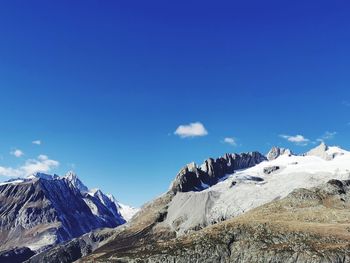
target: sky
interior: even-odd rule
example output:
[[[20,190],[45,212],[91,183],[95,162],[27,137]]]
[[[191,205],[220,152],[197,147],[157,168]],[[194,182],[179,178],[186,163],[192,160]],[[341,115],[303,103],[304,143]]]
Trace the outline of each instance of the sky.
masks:
[[[186,164],[194,161],[199,164],[208,157],[219,157],[226,153],[254,151],[265,153],[274,145],[290,148],[297,153],[305,152],[322,141],[350,149],[349,133],[350,129],[350,4],[345,1],[102,1],[2,1],[0,12],[0,180],[26,175],[38,170],[62,175],[73,169],[86,185],[112,194],[123,203],[139,206],[166,191],[179,170]]]

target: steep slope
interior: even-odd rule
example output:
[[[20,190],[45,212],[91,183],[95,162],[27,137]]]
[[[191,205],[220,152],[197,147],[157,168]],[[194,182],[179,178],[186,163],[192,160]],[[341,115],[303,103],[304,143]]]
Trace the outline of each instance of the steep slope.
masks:
[[[114,196],[109,194],[107,196],[111,202],[115,204],[118,210],[121,215],[127,222],[131,220],[134,216],[140,209],[124,204],[123,204],[116,200]]]
[[[89,192],[87,193],[96,198],[110,210],[112,214],[116,217],[121,217],[126,221],[127,221],[131,220],[134,215],[139,211],[139,208],[136,208],[123,204],[116,200],[114,196],[110,194],[105,194],[99,189],[93,189],[88,191]]]
[[[219,262],[275,262],[302,263],[315,262],[344,263],[350,261],[350,181],[332,180],[319,187],[308,189],[301,189],[295,190],[283,199],[275,201],[260,207],[238,217],[206,228],[200,231],[177,238],[168,240],[161,240],[144,245],[142,241],[126,246],[124,242],[120,245],[114,243],[113,250],[107,245],[101,247],[91,255],[83,259],[83,262],[175,262],[179,263],[192,262],[214,263]]]
[[[24,179],[20,179],[13,181],[0,184],[0,238],[1,250],[17,247],[27,247],[35,251],[44,249],[48,246],[68,240],[82,235],[94,229],[108,227],[112,228],[126,222],[118,213],[114,214],[108,207],[97,198],[81,190],[87,189],[79,179],[74,174],[69,174],[65,177],[53,176],[39,173]]]

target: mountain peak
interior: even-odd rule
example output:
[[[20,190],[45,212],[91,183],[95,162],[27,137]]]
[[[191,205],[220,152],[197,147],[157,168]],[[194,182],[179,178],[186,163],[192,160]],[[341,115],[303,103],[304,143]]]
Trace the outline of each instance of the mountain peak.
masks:
[[[309,151],[304,155],[309,156],[316,156],[326,160],[328,159],[328,153],[327,155],[328,146],[323,142],[322,141],[319,145]]]
[[[268,152],[266,156],[269,161],[277,159],[278,157],[282,155],[286,155],[290,156],[293,155],[293,154],[290,149],[282,148],[275,146],[273,146],[269,152]]]
[[[82,182],[78,177],[76,173],[72,171],[70,171],[66,173],[66,175],[62,178],[65,179],[68,183],[68,184],[79,190],[81,192],[88,192],[88,189]]]
[[[89,190],[89,193],[92,195],[96,194],[97,192],[101,192],[99,188],[93,188]]]
[[[329,148],[329,146],[323,141],[321,141],[319,145],[314,148],[314,149],[318,149],[323,151],[327,151]]]
[[[65,176],[51,175],[43,173],[36,173],[23,180],[17,180],[0,185],[1,204],[2,212],[0,220],[0,225],[4,227],[0,232],[2,239],[1,249],[4,245],[11,247],[15,245],[21,247],[25,246],[33,250],[40,250],[54,244],[63,242],[82,235],[95,229],[108,227],[109,228],[118,226],[126,222],[115,207],[115,211],[111,211],[110,206],[105,205],[102,201],[87,194],[82,194],[87,188],[78,178],[75,173],[70,172]]]
[[[349,154],[349,152],[339,147],[335,146],[329,146],[327,145],[323,142],[322,141],[319,145],[309,151],[305,154],[303,155],[310,156],[316,156],[326,160],[333,160],[335,157],[346,154]]]
[[[27,179],[40,178],[40,179],[51,180],[58,179],[59,177],[59,176],[55,174],[53,175],[48,174],[40,172],[36,172],[31,175],[27,176]]]
[[[65,178],[69,180],[74,180],[78,179],[78,178],[77,174],[73,171],[69,171],[64,175],[64,179]]]

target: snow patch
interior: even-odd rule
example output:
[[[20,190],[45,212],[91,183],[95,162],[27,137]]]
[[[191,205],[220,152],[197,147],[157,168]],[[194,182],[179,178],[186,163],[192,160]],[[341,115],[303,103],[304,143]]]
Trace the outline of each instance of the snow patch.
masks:
[[[93,214],[97,216],[99,216],[100,215],[97,207],[91,200],[87,198],[83,198],[84,201],[90,209]]]

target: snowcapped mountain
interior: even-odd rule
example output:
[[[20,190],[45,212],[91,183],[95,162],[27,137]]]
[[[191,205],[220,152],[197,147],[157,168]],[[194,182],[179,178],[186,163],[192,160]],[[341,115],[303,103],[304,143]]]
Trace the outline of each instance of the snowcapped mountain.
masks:
[[[125,221],[129,221],[139,210],[138,208],[130,207],[132,206],[125,205],[116,200],[116,199],[113,195],[109,194],[105,194],[99,189],[92,189],[88,191],[88,194],[95,197],[101,201],[111,212],[111,213],[117,217],[122,217]]]
[[[275,146],[271,148],[271,149],[266,156],[269,161],[273,160],[277,158],[282,155],[293,155],[293,154],[290,149],[275,147]]]
[[[62,178],[70,185],[70,186],[74,188],[79,190],[80,192],[84,193],[89,191],[89,190],[81,181],[74,172],[70,171]]]
[[[113,203],[116,204],[117,208],[119,212],[122,216],[127,222],[131,220],[136,213],[141,209],[137,208],[123,204],[116,200],[114,196],[110,194],[107,194],[108,199]]]
[[[196,184],[194,191],[179,191],[172,199],[168,206],[166,220],[162,223],[164,227],[168,227],[180,235],[192,230],[204,227],[213,223],[237,216],[256,207],[260,206],[271,201],[285,197],[292,191],[297,188],[310,188],[326,182],[331,179],[345,180],[350,178],[350,152],[344,150],[338,147],[328,147],[324,143],[302,155],[294,155],[289,150],[281,149],[274,147],[270,152],[274,152],[274,154],[268,154],[270,161],[266,159],[251,167],[244,169],[236,169],[232,174],[220,175],[224,179],[213,185],[206,188],[199,189]],[[185,171],[192,171],[196,166],[191,164],[192,170],[187,167]],[[196,171],[194,176],[202,173]],[[185,170],[181,170],[179,174],[183,174]]]
[[[6,182],[0,184],[0,234],[1,250],[17,247],[28,247],[32,250],[41,250],[47,246],[65,241],[82,235],[95,229],[108,227],[113,228],[126,222],[119,210],[119,204],[105,195],[99,190],[92,194],[88,189],[72,171],[62,177],[40,173],[35,174],[26,178],[20,178]]]

